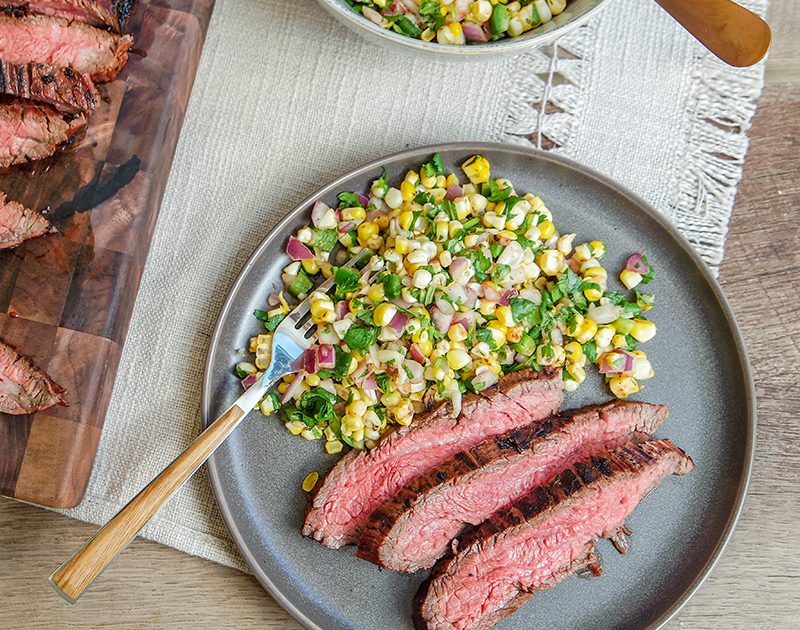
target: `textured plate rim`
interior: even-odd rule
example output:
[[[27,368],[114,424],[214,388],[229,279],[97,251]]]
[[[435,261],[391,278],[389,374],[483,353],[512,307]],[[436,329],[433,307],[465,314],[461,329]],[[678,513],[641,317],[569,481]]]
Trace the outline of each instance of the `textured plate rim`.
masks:
[[[746,388],[745,395],[747,420],[745,450],[735,503],[712,554],[689,586],[650,627],[663,628],[691,598],[705,581],[720,559],[741,516],[754,464],[756,424],[755,390],[751,369],[743,340],[732,309],[720,286],[705,263],[686,238],[665,218],[640,196],[595,170],[570,159],[534,148],[494,142],[456,142],[414,147],[390,154],[362,165],[323,185],[290,209],[272,228],[248,259],[229,290],[214,327],[205,364],[201,394],[201,410],[204,428],[209,424],[210,397],[212,392],[211,357],[215,355],[222,330],[222,322],[227,316],[234,298],[238,293],[245,277],[293,215],[307,208],[321,196],[323,190],[341,185],[352,177],[361,177],[391,161],[409,160],[415,156],[447,151],[516,153],[542,160],[557,163],[585,177],[595,180],[628,199],[650,219],[666,230],[696,265],[711,289],[731,330]],[[278,588],[261,568],[256,558],[246,544],[229,507],[217,468],[216,456],[212,456],[206,463],[214,496],[224,521],[236,545],[256,579],[274,599],[298,621],[311,630],[325,630],[313,622]]]
[[[557,39],[582,25],[604,7],[608,6],[610,0],[597,0],[596,4],[588,8],[584,13],[546,33],[537,33],[536,28],[519,37],[513,38],[505,38],[493,42],[481,43],[473,43],[463,46],[450,46],[415,39],[378,26],[367,19],[357,14],[340,0],[317,0],[330,12],[344,23],[348,24],[362,34],[374,38],[399,49],[437,56],[442,59],[454,59],[468,60],[517,54],[553,43]]]

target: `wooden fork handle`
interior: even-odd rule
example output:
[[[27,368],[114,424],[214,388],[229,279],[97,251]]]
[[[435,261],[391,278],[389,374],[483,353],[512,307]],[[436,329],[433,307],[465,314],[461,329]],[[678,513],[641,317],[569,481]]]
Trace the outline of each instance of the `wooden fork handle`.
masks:
[[[750,66],[760,61],[767,53],[771,40],[771,32],[767,23],[759,16],[730,0],[656,0],[656,2],[707,48],[724,62],[736,67]]]
[[[186,450],[182,453],[140,492],[117,514],[50,576],[50,583],[69,603],[74,603],[91,583],[132,540],[147,522],[172,496],[182,485],[208,458],[233,430],[247,413],[235,404],[198,436]]]

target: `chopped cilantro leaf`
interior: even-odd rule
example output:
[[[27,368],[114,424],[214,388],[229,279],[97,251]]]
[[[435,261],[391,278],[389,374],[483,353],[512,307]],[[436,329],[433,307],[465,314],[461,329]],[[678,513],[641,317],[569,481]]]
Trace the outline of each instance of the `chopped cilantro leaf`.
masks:
[[[338,199],[344,207],[364,207],[364,206],[359,197],[359,196],[354,193],[348,192],[342,192],[338,194]]]

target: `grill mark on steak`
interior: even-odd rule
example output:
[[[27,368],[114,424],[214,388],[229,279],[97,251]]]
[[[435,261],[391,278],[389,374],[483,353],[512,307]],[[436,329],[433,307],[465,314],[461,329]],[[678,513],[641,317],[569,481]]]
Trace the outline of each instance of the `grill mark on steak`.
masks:
[[[118,34],[122,32],[128,19],[136,8],[137,0],[0,0],[0,12],[17,17],[28,15],[38,15],[63,18],[70,21],[76,21],[86,23],[96,27],[109,28]]]
[[[668,440],[652,440],[638,445],[630,444],[611,452],[593,457],[582,465],[565,470],[549,486],[537,488],[509,508],[461,537],[458,551],[437,563],[429,579],[421,586],[415,599],[414,618],[417,629],[436,630],[483,630],[491,627],[500,619],[513,612],[529,598],[520,595],[551,587],[576,570],[572,558],[587,558],[587,550],[598,538],[610,535],[621,527],[643,497],[670,474],[683,475],[694,469],[694,463],[684,452]],[[584,562],[583,566],[590,567],[593,562]]]
[[[14,64],[41,63],[59,67],[71,67],[78,72],[89,75],[94,82],[113,81],[127,61],[127,52],[133,41],[129,35],[120,35],[96,28],[87,24],[56,17],[34,15],[21,17],[0,16],[0,58]]]
[[[483,395],[467,394],[463,397],[461,415],[455,419],[452,405],[449,401],[420,416],[408,427],[403,427],[384,438],[378,446],[370,451],[351,451],[340,460],[311,497],[302,535],[310,537],[333,549],[356,542],[369,514],[384,501],[390,498],[405,484],[463,450],[470,448],[479,442],[553,413],[560,405],[563,399],[560,370],[547,370],[540,373],[524,370],[507,376]]]
[[[12,346],[0,340],[0,412],[15,415],[21,415],[47,409],[57,404],[66,405],[64,389],[52,380],[50,376],[38,367],[28,358],[22,355]]]
[[[94,109],[97,95],[93,82],[88,76],[74,72],[69,68],[61,68],[39,63],[16,64],[0,59],[0,94],[48,103],[60,111],[70,113],[88,112]]]
[[[357,555],[382,567],[405,572],[428,568],[447,551],[450,542],[465,525],[477,525],[496,512],[508,506],[535,487],[549,483],[566,467],[574,465],[580,470],[584,467],[583,459],[621,446],[632,440],[644,440],[663,423],[669,413],[665,406],[638,402],[615,401],[610,403],[577,409],[544,419],[489,440],[457,455],[429,472],[414,479],[372,513],[360,540]]]
[[[60,112],[49,105],[0,95],[0,168],[45,158],[50,156],[59,148],[69,144],[86,128],[87,118],[84,113],[73,114]]]
[[[55,231],[47,219],[37,211],[27,208],[15,201],[7,201],[5,193],[0,190],[0,250],[9,249],[16,247],[26,240],[40,236]]]

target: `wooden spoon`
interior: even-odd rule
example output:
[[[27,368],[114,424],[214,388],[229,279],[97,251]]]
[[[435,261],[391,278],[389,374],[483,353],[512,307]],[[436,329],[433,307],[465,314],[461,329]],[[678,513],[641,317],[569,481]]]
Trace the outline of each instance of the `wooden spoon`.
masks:
[[[654,0],[701,43],[720,59],[732,66],[741,67],[754,65],[764,57],[771,43],[771,33],[769,25],[757,15],[730,0]]]

